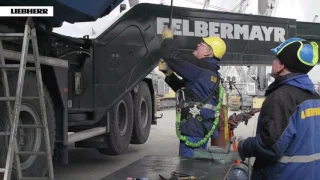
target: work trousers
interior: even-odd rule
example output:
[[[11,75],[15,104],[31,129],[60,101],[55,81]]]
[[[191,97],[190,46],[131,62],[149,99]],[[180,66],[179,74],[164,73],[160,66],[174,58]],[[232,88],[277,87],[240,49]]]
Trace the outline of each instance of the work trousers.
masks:
[[[185,144],[185,142],[180,140],[179,152],[179,156],[184,157],[193,157],[194,155],[194,149],[205,149],[207,148],[207,144],[205,144],[197,148],[189,147]],[[197,142],[201,140],[202,139],[201,137],[197,137],[187,136],[188,140],[191,142]]]

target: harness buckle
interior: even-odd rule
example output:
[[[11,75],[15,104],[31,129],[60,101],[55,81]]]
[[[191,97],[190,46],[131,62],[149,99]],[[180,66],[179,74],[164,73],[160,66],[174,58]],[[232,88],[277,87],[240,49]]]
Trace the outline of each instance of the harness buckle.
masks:
[[[196,106],[198,105],[194,105],[193,107],[189,109],[189,113],[193,116],[191,117],[196,117],[196,115],[200,114],[200,109]]]

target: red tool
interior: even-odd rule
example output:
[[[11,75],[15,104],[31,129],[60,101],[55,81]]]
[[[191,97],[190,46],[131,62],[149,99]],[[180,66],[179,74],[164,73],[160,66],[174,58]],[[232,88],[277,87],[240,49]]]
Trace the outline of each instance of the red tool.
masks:
[[[241,122],[244,122],[246,126],[247,124],[249,119],[253,116],[254,116],[255,113],[260,112],[260,109],[256,109],[248,111],[241,113],[237,114],[235,113],[230,116],[228,120],[229,128],[230,130],[234,130]]]
[[[242,122],[244,122],[246,126],[248,124],[248,120],[254,116],[256,112],[257,113],[260,112],[261,109],[253,109],[248,111],[247,111],[237,114],[235,113],[230,116],[228,120],[229,130],[229,137],[231,140],[234,136],[234,134],[233,130]],[[235,141],[232,143],[234,151],[236,151],[238,150],[236,141]],[[240,164],[241,162],[241,160],[237,160],[236,159],[235,164]]]

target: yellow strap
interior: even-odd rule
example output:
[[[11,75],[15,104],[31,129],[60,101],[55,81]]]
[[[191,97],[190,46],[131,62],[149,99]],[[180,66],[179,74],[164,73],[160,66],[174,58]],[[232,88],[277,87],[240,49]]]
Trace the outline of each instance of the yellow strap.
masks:
[[[229,136],[229,132],[228,119],[228,111],[226,107],[224,109],[224,115],[225,113],[224,120],[224,126],[225,124],[224,128],[225,138],[225,143],[228,143],[230,138]]]

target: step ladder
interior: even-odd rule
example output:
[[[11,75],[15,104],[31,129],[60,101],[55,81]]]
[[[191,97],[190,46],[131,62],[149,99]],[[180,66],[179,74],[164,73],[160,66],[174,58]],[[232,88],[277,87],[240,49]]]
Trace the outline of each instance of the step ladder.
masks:
[[[43,85],[39,57],[36,32],[32,18],[30,16],[26,21],[24,33],[0,33],[0,66],[2,77],[2,82],[4,89],[4,93],[5,97],[0,97],[0,101],[6,101],[6,105],[8,112],[8,117],[10,121],[10,132],[0,132],[0,136],[10,136],[9,140],[8,149],[5,166],[4,168],[0,168],[0,173],[4,173],[4,180],[10,180],[11,176],[14,156],[15,157],[17,176],[18,180],[40,180],[45,179],[50,180],[54,180],[54,174],[53,169],[52,156],[47,119]],[[43,130],[45,145],[45,152],[19,151],[16,137],[18,128],[40,128]],[[23,177],[21,167],[19,155],[46,155],[49,177]],[[41,119],[42,125],[19,125],[19,117],[21,105],[21,98],[39,99],[41,110]],[[2,40],[8,40],[23,39],[23,41],[20,64],[5,64]],[[22,97],[25,74],[25,70],[32,70],[36,72],[37,83],[38,87],[39,97]],[[15,70],[19,70],[18,79],[15,97],[11,97],[10,94],[7,75],[7,70]],[[26,58],[28,54],[29,44],[30,38],[32,42],[34,61],[35,67],[26,67]],[[12,112],[10,101],[14,101],[14,107]]]

